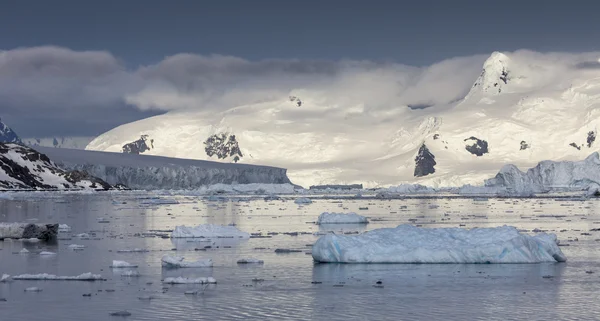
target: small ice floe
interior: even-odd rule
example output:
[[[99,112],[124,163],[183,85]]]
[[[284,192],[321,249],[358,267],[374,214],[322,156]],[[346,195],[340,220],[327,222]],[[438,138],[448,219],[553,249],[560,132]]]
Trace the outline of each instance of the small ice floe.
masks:
[[[81,234],[76,234],[75,237],[82,239],[89,239],[90,237],[91,236],[87,233],[79,233]]]
[[[213,263],[211,259],[202,259],[195,261],[185,262],[185,257],[176,256],[164,255],[161,260],[163,267],[168,268],[197,268],[212,267]]]
[[[320,214],[316,223],[316,224],[320,225],[325,224],[365,224],[369,223],[367,218],[363,216],[359,215],[355,213],[343,213],[325,212]]]
[[[168,284],[215,284],[218,282],[212,277],[191,278],[179,277],[168,277],[163,280],[163,283]]]
[[[125,277],[139,277],[140,275],[140,274],[137,270],[133,269],[129,269],[129,270],[122,271],[120,274],[120,276]]]
[[[145,249],[137,248],[133,248],[135,249],[131,249],[117,250],[117,253],[142,253],[149,252],[149,250]]]
[[[36,243],[40,242],[40,239],[36,238],[24,238],[26,239],[21,239],[22,242],[31,243]]]
[[[59,233],[63,233],[70,232],[72,229],[69,225],[65,224],[59,224],[59,225],[58,229]]]
[[[12,278],[15,280],[42,280],[65,281],[94,281],[105,280],[101,275],[93,274],[90,272],[85,273],[75,276],[59,276],[45,273],[39,274],[27,274],[17,275]]]
[[[12,279],[10,275],[8,274],[3,274],[0,278],[0,283],[4,283],[12,281]]]
[[[39,253],[39,255],[44,256],[52,256],[57,254],[54,252],[47,251],[43,251]]]
[[[100,223],[110,223],[110,220],[107,218],[103,217],[99,217],[98,219],[97,217],[97,222]]]
[[[308,198],[298,198],[293,202],[299,205],[305,205],[312,204],[312,200]]]
[[[257,259],[253,258],[245,258],[237,261],[237,264],[264,264],[264,261],[262,260]]]
[[[25,248],[24,248],[17,253],[22,254],[28,254],[31,252]]]
[[[35,287],[29,287],[24,289],[25,292],[41,292],[42,290],[41,288]]]
[[[68,248],[72,250],[82,250],[86,247],[83,245],[75,244],[72,244],[68,245]]]
[[[138,266],[138,265],[127,263],[129,262],[117,260],[113,260],[112,265],[109,267],[114,268],[137,268]]]
[[[204,224],[193,227],[181,226],[176,226],[171,235],[172,238],[249,238],[250,236],[248,233],[241,231],[234,226],[226,226],[211,224]]]

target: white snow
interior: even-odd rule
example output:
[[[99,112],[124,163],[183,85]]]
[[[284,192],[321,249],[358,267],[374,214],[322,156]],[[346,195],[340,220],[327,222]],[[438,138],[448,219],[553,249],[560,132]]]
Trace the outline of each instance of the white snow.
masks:
[[[113,260],[112,263],[111,268],[137,268],[138,266],[139,265],[132,264],[125,261],[117,260]]]
[[[211,224],[204,224],[193,227],[181,226],[176,226],[171,235],[172,238],[233,238],[249,238],[249,234],[241,231],[234,226],[226,226]]]
[[[264,261],[259,259],[253,258],[245,258],[243,259],[239,259],[237,262],[237,264],[263,264],[264,262]]]
[[[211,259],[200,259],[196,261],[185,261],[185,258],[180,256],[176,256],[164,255],[161,260],[163,267],[168,268],[197,268],[212,267],[213,263]]]
[[[367,218],[363,216],[359,215],[355,213],[345,213],[325,212],[320,214],[316,223],[317,225],[326,224],[364,224],[369,223]]]
[[[104,280],[101,275],[93,274],[89,272],[85,273],[75,276],[59,276],[51,274],[44,273],[40,274],[24,274],[13,276],[13,280],[45,280],[68,281],[93,281]]]
[[[395,228],[378,229],[354,236],[350,236],[330,234],[323,236],[313,245],[312,252],[314,260],[319,262],[360,263],[524,263],[563,262],[567,259],[558,246],[556,235],[543,233],[532,236],[520,233],[516,228],[508,226],[489,228],[462,229],[458,228],[421,228],[408,225],[401,225]]]
[[[217,283],[216,279],[215,279],[211,277],[191,278],[179,277],[168,277],[163,280],[163,283],[168,284],[215,284]]]

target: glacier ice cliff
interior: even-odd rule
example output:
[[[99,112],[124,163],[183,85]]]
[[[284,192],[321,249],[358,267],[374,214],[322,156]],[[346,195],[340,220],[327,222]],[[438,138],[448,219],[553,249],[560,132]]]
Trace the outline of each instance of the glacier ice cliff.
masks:
[[[144,155],[50,148],[46,147],[35,147],[41,152],[47,155],[58,165],[65,169],[83,171],[100,178],[111,184],[123,184],[133,189],[143,189],[147,190],[160,189],[195,189],[203,186],[217,184],[246,184],[253,183],[282,184],[291,183],[287,176],[287,170],[283,168],[264,166],[240,164],[232,164],[198,160],[183,159]]]

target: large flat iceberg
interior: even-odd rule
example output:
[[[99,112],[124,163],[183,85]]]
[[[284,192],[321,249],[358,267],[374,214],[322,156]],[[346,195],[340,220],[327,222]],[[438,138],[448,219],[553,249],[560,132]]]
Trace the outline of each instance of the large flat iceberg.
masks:
[[[401,225],[395,228],[378,229],[355,236],[338,235],[332,234],[321,237],[313,246],[312,253],[314,261],[328,263],[526,263],[563,262],[567,259],[558,246],[558,241],[555,234],[542,233],[532,236],[520,233],[515,227],[507,226],[492,228],[476,228],[472,229],[450,228],[420,228],[409,225]]]
[[[185,261],[185,257],[176,256],[164,255],[161,260],[163,267],[168,268],[197,268],[212,267],[213,263],[211,259],[200,259],[196,261]]]
[[[89,272],[85,273],[75,276],[59,276],[51,274],[44,273],[40,274],[24,274],[11,277],[15,280],[42,280],[65,281],[100,281],[105,280],[101,275],[93,274]]]
[[[250,235],[248,233],[241,231],[234,226],[226,226],[211,224],[204,224],[193,227],[181,226],[176,226],[171,235],[172,238],[249,238]]]

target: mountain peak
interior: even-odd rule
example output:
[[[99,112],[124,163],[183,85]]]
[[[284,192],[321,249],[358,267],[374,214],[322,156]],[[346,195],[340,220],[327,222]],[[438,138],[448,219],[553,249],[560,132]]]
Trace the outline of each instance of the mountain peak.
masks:
[[[21,140],[15,132],[9,127],[0,120],[0,142],[12,143],[16,143],[21,144],[22,142]]]
[[[507,55],[500,52],[493,52],[490,56],[484,63],[482,72],[471,89],[467,97],[472,96],[475,92],[479,92],[485,95],[497,95],[502,93],[507,85],[510,83],[510,69],[509,67],[511,59]]]

